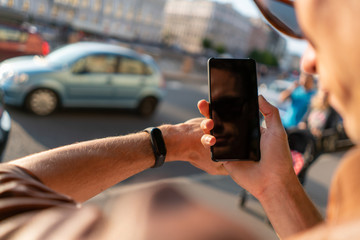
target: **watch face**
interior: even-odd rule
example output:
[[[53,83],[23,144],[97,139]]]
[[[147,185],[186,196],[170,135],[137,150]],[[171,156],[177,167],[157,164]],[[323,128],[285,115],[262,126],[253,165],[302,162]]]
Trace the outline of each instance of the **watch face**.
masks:
[[[153,128],[155,129],[152,129],[151,134],[153,137],[154,141],[153,143],[158,152],[159,155],[166,155],[166,149],[164,141],[162,135],[161,130],[157,128]]]

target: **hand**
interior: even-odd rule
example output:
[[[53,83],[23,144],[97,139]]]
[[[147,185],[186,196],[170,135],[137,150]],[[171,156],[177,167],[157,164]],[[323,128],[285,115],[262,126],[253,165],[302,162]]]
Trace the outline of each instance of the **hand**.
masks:
[[[301,122],[298,124],[298,128],[302,130],[305,130],[307,128],[307,124],[305,122]]]
[[[282,126],[278,110],[270,104],[261,96],[259,98],[259,104],[260,110],[264,116],[267,128],[261,128],[261,143],[260,141],[261,159],[259,162],[247,161],[225,162],[223,164],[225,168],[237,184],[248,190],[252,194],[258,198],[265,192],[275,186],[279,183],[283,183],[291,179],[296,178],[293,168],[287,137],[285,130]],[[201,124],[204,134],[201,139],[203,145],[207,148],[215,144],[216,140],[214,136],[210,135],[210,130],[215,126],[211,119],[205,119]],[[197,104],[200,111],[205,117],[209,118],[209,105],[204,99]]]
[[[300,86],[300,85],[299,81],[294,81],[292,87],[293,90]]]
[[[194,118],[183,123],[175,125],[165,125],[160,127],[162,130],[165,140],[168,152],[166,159],[166,161],[186,161],[190,163],[194,166],[205,171],[210,174],[217,175],[228,175],[228,172],[224,168],[222,163],[215,162],[211,160],[210,147],[204,147],[201,142],[201,138],[203,134],[200,124],[205,118]]]

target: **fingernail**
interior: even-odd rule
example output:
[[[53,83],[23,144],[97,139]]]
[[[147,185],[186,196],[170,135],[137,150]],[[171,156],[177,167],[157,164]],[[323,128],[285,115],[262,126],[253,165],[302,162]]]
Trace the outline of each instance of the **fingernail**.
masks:
[[[211,142],[212,138],[209,136],[207,136],[205,140],[207,144],[211,144]]]

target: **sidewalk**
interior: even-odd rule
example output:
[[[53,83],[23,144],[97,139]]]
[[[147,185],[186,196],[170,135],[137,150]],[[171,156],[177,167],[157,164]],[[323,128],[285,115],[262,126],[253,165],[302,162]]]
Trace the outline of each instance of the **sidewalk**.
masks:
[[[175,80],[183,82],[199,84],[207,84],[208,80],[207,77],[207,73],[201,74],[193,74],[195,73],[187,74],[182,72],[178,72],[172,71],[174,72],[163,72],[163,75],[166,80]]]

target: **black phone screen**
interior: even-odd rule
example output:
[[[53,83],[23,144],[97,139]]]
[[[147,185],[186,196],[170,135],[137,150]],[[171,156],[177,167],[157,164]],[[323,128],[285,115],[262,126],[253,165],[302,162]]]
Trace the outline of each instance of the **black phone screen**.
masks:
[[[260,136],[259,113],[257,83],[256,64],[254,60],[250,59],[232,59],[210,58],[208,62],[209,90],[210,106],[210,116],[214,123],[214,127],[211,133],[216,137],[216,144],[211,147],[212,159],[216,161],[247,160],[260,161]]]

